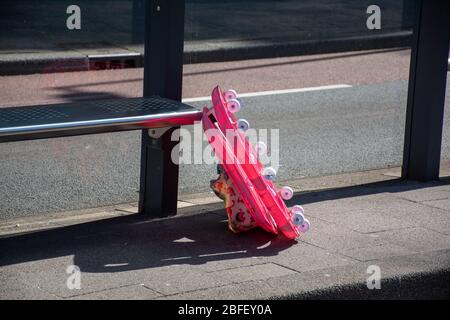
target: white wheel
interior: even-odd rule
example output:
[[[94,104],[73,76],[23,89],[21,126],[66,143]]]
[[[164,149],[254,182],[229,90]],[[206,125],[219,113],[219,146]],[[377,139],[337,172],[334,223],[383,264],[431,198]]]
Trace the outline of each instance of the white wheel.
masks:
[[[265,167],[263,171],[263,175],[266,179],[271,180],[273,180],[276,176],[276,170],[274,168],[270,167]]]
[[[267,152],[267,147],[265,143],[261,141],[260,141],[256,143],[255,148],[256,151],[259,156],[263,155],[264,154]]]
[[[290,200],[292,198],[294,193],[292,188],[287,186],[281,187],[280,194],[284,201],[285,200]]]
[[[309,220],[305,218],[303,222],[299,227],[299,229],[302,233],[306,233],[309,229],[310,228],[310,224]]]
[[[296,212],[292,211],[292,223],[300,228],[302,224],[303,224],[305,219],[303,213],[299,212]]]
[[[236,99],[237,97],[237,92],[235,90],[231,89],[229,90],[227,90],[223,95],[225,100],[228,101],[233,100],[231,99]]]
[[[244,119],[239,119],[237,122],[237,128],[245,132],[246,131],[250,128],[250,125],[248,121]]]
[[[228,101],[226,106],[229,112],[234,113],[238,112],[241,108],[241,106],[240,102],[236,99],[232,99]]]
[[[292,212],[299,212],[303,214],[304,214],[304,210],[302,206],[298,205],[294,205],[291,209]]]

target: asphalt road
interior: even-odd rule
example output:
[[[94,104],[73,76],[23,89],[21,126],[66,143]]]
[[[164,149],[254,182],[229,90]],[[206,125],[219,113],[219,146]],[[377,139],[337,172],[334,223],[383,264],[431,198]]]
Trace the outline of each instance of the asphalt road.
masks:
[[[220,42],[234,40],[238,41],[271,40],[315,40],[351,36],[372,35],[374,31],[366,27],[367,7],[373,3],[368,0],[304,0],[264,1],[244,0],[210,1],[187,1],[185,19],[185,38],[187,43],[202,41]],[[43,0],[39,1],[27,0],[18,1],[4,0],[0,2],[0,51],[15,52],[21,51],[30,52],[36,51],[77,49],[89,47],[108,47],[125,48],[136,43],[141,44],[144,38],[144,10],[133,10],[133,1],[137,4],[144,1],[119,0],[109,1],[107,6],[103,1],[78,0],[76,4],[81,8],[81,29],[73,31],[66,28],[67,8],[71,2],[63,1]],[[383,9],[383,29],[375,31],[377,34],[401,31],[403,27],[412,25],[413,13],[410,8],[402,2],[393,0],[378,0],[377,4]]]
[[[355,171],[394,166],[401,164],[407,87],[407,81],[394,81],[382,83],[357,85],[349,88],[243,98],[244,108],[238,115],[249,120],[254,128],[279,129],[280,145],[280,164],[277,181],[349,171]],[[139,169],[139,132],[116,133],[35,141],[9,143],[0,145],[0,208],[1,218],[92,207],[136,201],[138,197]],[[209,180],[215,177],[215,165],[181,165],[180,176],[180,193],[200,192],[209,190]],[[443,157],[450,158],[450,113],[447,107],[445,117],[443,143]],[[447,106],[449,102],[450,86],[447,86]],[[200,107],[204,102],[191,103]]]

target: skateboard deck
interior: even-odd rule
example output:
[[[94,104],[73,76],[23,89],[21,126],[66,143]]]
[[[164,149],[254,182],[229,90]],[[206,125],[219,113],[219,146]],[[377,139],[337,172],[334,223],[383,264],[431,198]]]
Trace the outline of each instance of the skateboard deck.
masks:
[[[289,239],[294,239],[300,236],[300,232],[306,232],[309,228],[309,221],[303,217],[303,210],[299,205],[290,210],[286,206],[280,192],[276,190],[272,181],[264,176],[264,168],[259,160],[258,154],[246,137],[244,130],[239,129],[239,123],[234,116],[232,111],[237,111],[240,107],[239,102],[235,100],[229,92],[223,93],[218,85],[211,93],[213,106],[210,110],[205,106],[202,120],[205,133],[218,159],[233,187],[240,196],[244,204],[257,225],[270,232],[276,233],[280,232]]]

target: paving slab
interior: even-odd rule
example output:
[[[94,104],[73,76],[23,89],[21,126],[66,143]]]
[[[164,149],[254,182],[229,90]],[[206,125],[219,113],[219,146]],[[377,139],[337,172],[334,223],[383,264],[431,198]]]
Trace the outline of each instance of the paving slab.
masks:
[[[428,201],[424,201],[423,203],[429,206],[430,206],[442,209],[447,211],[450,212],[450,202],[448,198],[447,196],[447,198],[432,200]]]
[[[449,198],[450,190],[445,187],[447,186],[438,186],[434,187],[427,188],[426,192],[419,190],[413,190],[402,192],[395,193],[395,196],[403,198],[412,201],[416,202],[420,202],[436,200],[441,201]],[[450,210],[450,205],[445,209]]]
[[[317,269],[323,267],[323,265],[332,266],[341,266],[351,264],[356,262],[356,260],[351,258],[347,255],[340,254],[331,250],[327,250],[307,243],[302,240],[301,239],[299,245],[293,246],[288,250],[281,251],[275,256],[266,258],[267,260],[278,264],[299,272],[303,272]]]
[[[0,273],[0,283],[2,284],[0,287],[0,294],[1,300],[21,300],[25,299],[32,300],[58,300],[63,299],[56,295],[50,293],[35,285],[31,285],[25,281],[19,273],[17,273],[9,278],[6,278],[3,273]]]
[[[385,243],[380,245],[363,248],[359,248],[343,249],[342,254],[362,262],[377,260],[388,257],[400,256],[404,256],[416,253],[418,252],[395,244]]]
[[[78,300],[102,300],[106,299],[121,300],[147,300],[157,298],[161,295],[142,285],[132,285],[130,286],[125,286],[86,294],[75,296],[69,299]]]
[[[295,274],[297,271],[272,263],[267,263],[263,264],[240,267],[217,271],[210,274],[213,275],[224,277],[231,280],[232,282],[237,283],[256,280],[267,279],[274,277],[278,277],[283,276],[289,274]]]
[[[417,251],[422,252],[437,250],[450,249],[450,236],[439,233],[434,231],[419,227],[414,228],[410,228],[394,230],[385,231],[377,233],[380,237],[380,239]]]
[[[333,223],[313,217],[309,219],[311,223],[310,232],[302,236],[302,241],[324,249],[339,253],[345,250],[359,248],[366,248],[380,245],[386,242],[367,234],[363,234],[346,228],[341,227]]]
[[[392,257],[378,260],[377,264],[380,268],[382,277],[380,290],[371,290],[367,289],[368,267],[374,265],[373,262],[355,264],[309,271],[300,273],[262,280],[245,282],[234,285],[230,285],[187,293],[182,293],[169,297],[173,299],[209,299],[219,297],[223,299],[251,299],[283,298],[306,298],[311,297],[315,298],[354,299],[378,299],[382,298],[399,299],[415,293],[419,298],[427,293],[417,294],[417,288],[412,289],[408,292],[402,290],[402,284],[408,277],[415,276],[419,278],[425,274],[420,272],[426,269],[432,270],[433,262],[424,258],[421,253],[408,256]],[[444,257],[439,265],[440,268],[448,268],[448,262],[449,250],[441,252],[435,254]],[[357,286],[359,290],[353,288],[349,293],[344,290],[349,286]],[[439,297],[448,293],[448,287],[444,292],[445,284]],[[157,299],[166,299],[166,297],[161,297]],[[336,292],[330,297],[332,291]]]
[[[417,222],[407,221],[394,217],[383,211],[374,209],[373,210],[367,209],[355,211],[345,211],[337,213],[335,212],[325,212],[320,215],[320,218],[326,221],[334,223],[339,226],[361,233],[370,233],[401,228],[412,227],[417,224]]]
[[[442,283],[450,278],[450,210],[431,206],[428,202],[441,201],[447,192],[448,180],[423,184],[389,180],[384,182],[376,181],[361,185],[342,186],[337,188],[296,193],[294,201],[301,198],[311,223],[310,231],[294,241],[256,229],[240,234],[234,234],[227,230],[226,214],[220,203],[180,207],[180,216],[150,220],[144,216],[133,214],[135,204],[123,204],[117,207],[91,209],[87,212],[80,211],[75,215],[18,218],[1,222],[0,231],[0,298],[5,299],[255,299],[282,298],[404,298],[441,297],[449,291]],[[367,289],[367,281],[372,267],[379,267],[381,274],[381,292]],[[74,265],[80,269],[80,289],[74,289],[67,285],[73,275]],[[14,222],[35,227],[13,233]]]
[[[145,272],[145,278],[144,282],[145,286],[165,296],[176,294],[180,292],[187,292],[205,289],[212,288],[229,284],[232,280],[217,274],[208,274],[188,265],[179,264],[181,265],[175,265],[156,268],[150,271]]]
[[[450,235],[450,219],[449,212],[444,210],[431,207],[424,205],[418,205],[417,210],[406,211],[393,211],[389,213],[389,214],[397,219],[401,220],[403,224],[410,225],[414,227],[420,227],[440,233]]]

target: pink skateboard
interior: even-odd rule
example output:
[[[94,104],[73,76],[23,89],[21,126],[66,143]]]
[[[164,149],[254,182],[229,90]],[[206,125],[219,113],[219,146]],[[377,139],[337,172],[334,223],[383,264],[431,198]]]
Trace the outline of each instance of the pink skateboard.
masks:
[[[233,113],[239,111],[240,107],[236,92],[231,90],[224,93],[217,86],[212,93],[212,101],[213,105],[212,109],[204,108],[202,122],[205,133],[226,175],[225,179],[230,179],[227,190],[238,194],[240,200],[245,206],[256,224],[266,230],[275,234],[279,231],[289,239],[294,239],[298,237],[309,229],[309,221],[304,218],[302,206],[293,206],[290,211],[283,202],[293,197],[293,190],[288,187],[284,187],[278,192],[275,187],[272,180],[276,173],[272,167],[264,168],[260,162],[258,156],[266,147],[260,141],[254,149],[246,138],[245,133],[249,126],[248,122],[242,119],[236,120]],[[235,209],[226,202],[227,212],[234,217],[238,218],[237,209],[242,213],[242,208]],[[217,184],[213,184],[213,189],[223,198],[228,199],[227,192],[217,190]],[[233,232],[239,229],[235,226],[239,220],[235,220]],[[218,181],[223,180],[222,174]],[[246,225],[243,230],[247,229]]]

